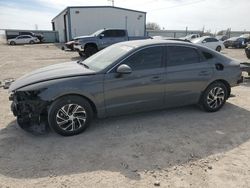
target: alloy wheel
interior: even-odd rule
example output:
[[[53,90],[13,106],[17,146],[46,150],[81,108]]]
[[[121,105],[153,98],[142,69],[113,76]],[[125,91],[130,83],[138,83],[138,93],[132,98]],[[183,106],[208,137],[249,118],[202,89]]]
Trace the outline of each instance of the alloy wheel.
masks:
[[[75,131],[79,129],[84,126],[85,123],[87,118],[87,114],[84,108],[81,106],[77,104],[67,104],[65,105],[59,109],[56,115],[56,122],[57,124],[62,130],[67,131]]]
[[[223,105],[225,98],[225,94],[224,90],[220,87],[215,87],[208,93],[207,98],[207,103],[210,108],[214,109],[218,108],[222,105]]]

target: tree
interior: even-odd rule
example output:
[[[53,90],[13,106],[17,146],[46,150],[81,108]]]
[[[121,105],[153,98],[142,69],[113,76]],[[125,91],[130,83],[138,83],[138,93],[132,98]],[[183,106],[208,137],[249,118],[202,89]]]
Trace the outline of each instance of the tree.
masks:
[[[146,29],[149,30],[160,30],[160,25],[154,22],[148,22],[146,25]]]
[[[217,31],[217,35],[223,35],[224,31],[222,30],[218,32]]]

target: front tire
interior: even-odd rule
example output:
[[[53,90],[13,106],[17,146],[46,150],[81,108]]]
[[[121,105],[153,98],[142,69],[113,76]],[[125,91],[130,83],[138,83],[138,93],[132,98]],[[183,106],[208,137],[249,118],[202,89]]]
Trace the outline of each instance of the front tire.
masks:
[[[11,40],[10,45],[15,45],[16,44],[13,40],[12,42]]]
[[[93,117],[93,111],[91,107],[91,106],[87,100],[81,97],[70,95],[72,96],[67,96],[60,98],[51,104],[48,114],[48,116],[49,124],[54,131],[59,134],[63,136],[71,136],[79,134],[83,132],[89,125]]]
[[[88,57],[89,57],[96,53],[98,51],[96,47],[94,46],[89,46],[91,45],[87,46],[86,47],[84,51],[84,52],[87,58]]]
[[[221,51],[221,46],[217,46],[216,51],[219,52]]]
[[[225,103],[227,98],[228,98],[228,91],[226,87],[223,83],[219,82],[215,82],[207,87],[202,96],[200,102],[200,104],[205,111],[210,112],[215,112],[222,108]]]
[[[36,43],[32,40],[28,43],[32,44]]]
[[[81,58],[85,58],[85,56],[86,56],[84,52],[80,51],[78,53]]]

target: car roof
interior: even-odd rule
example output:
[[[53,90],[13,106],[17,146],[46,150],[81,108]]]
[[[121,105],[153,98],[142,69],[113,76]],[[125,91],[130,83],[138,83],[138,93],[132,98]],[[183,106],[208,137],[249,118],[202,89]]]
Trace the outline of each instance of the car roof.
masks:
[[[162,40],[150,39],[147,39],[143,40],[139,40],[129,41],[117,43],[111,46],[116,47],[121,47],[125,46],[130,47],[134,49],[136,49],[149,46],[164,45],[170,45],[183,46],[196,48],[203,51],[210,53],[218,57],[218,56],[222,56],[222,54],[220,54],[214,50],[213,50],[201,45],[193,43],[171,40]]]
[[[146,39],[144,40],[136,40],[128,41],[115,44],[119,46],[125,45],[128,46],[135,48],[144,47],[142,46],[157,45],[164,45],[171,44],[182,45],[197,46],[191,43],[184,42],[175,40],[166,40],[150,39]]]
[[[33,37],[30,35],[20,35],[18,37],[22,36],[26,36]]]

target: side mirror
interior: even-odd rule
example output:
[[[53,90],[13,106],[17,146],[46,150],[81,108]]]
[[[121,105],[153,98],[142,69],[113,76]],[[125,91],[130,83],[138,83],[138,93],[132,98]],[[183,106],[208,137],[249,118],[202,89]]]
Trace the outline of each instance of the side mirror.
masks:
[[[104,34],[100,34],[99,37],[101,40],[104,36]]]
[[[204,41],[203,39],[202,43],[206,43],[205,39]]]
[[[128,74],[132,73],[132,71],[131,67],[125,64],[121,64],[120,67],[119,65],[116,71],[117,73],[124,74]]]

